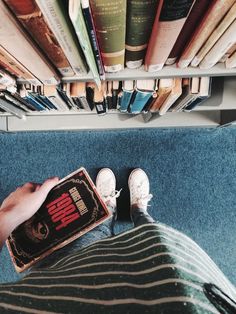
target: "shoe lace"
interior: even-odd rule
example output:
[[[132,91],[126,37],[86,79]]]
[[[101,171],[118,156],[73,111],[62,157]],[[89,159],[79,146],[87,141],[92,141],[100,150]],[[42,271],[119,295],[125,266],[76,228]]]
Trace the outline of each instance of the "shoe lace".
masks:
[[[135,205],[136,203],[138,207],[141,208],[146,208],[147,206],[151,206],[147,203],[152,199],[153,195],[151,194],[149,194],[144,196],[138,197],[134,200]]]
[[[122,188],[118,191],[119,190],[114,190],[109,194],[108,195],[104,194],[103,193],[102,197],[104,201],[104,202],[108,202],[113,200],[119,197],[121,192]]]

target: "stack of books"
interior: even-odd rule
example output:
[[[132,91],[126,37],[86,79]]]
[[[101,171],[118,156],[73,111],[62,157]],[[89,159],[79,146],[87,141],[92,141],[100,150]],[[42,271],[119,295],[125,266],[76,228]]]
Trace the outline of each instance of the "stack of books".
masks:
[[[227,68],[236,67],[236,0],[187,0],[179,0],[175,1],[167,0],[118,0],[113,2],[106,0],[24,0],[20,1],[10,0],[1,0],[0,5],[0,89],[1,93],[0,104],[3,111],[13,111],[10,105],[15,104],[22,110],[16,114],[20,117],[24,116],[22,111],[63,110],[76,109],[81,107],[92,108],[91,102],[81,100],[89,87],[83,84],[62,86],[62,78],[68,77],[74,81],[85,78],[89,70],[92,75],[93,79],[100,93],[95,93],[96,102],[101,102],[104,86],[108,95],[114,91],[111,83],[105,84],[106,73],[120,71],[126,67],[132,69],[143,67],[145,71],[153,72],[161,70],[165,66],[175,64],[178,68],[193,67],[199,67],[205,69],[213,67],[216,63],[223,62]],[[159,91],[169,84],[169,88],[178,89],[180,95],[180,85],[185,87],[185,82],[181,85],[178,79],[159,81]],[[123,89],[152,90],[149,86],[142,86],[138,79],[132,87],[132,82],[125,82]],[[162,113],[160,102],[154,105],[147,95],[142,94],[143,98],[152,104],[147,109],[151,111]],[[122,101],[120,111],[138,112],[135,107],[126,104],[125,109]],[[18,86],[19,81],[28,82],[23,86]],[[106,112],[106,108],[100,105],[101,113]],[[18,96],[25,93],[21,102]],[[177,93],[172,100],[177,101]],[[6,110],[8,103],[11,109]],[[189,79],[191,85],[193,80]]]
[[[168,112],[191,111],[209,97],[211,93],[211,83],[212,81],[210,77],[195,77],[191,78],[183,78],[136,80],[114,81],[103,81],[100,90],[95,82],[84,82],[62,83],[58,85],[53,85],[35,86],[31,84],[18,84],[18,91],[2,90],[0,94],[0,106],[1,110],[11,113],[20,118],[25,118],[27,113],[38,112],[57,112],[65,113],[66,111],[79,112],[89,112],[93,111],[99,115],[103,115],[109,112],[119,112],[128,114],[155,113],[162,115]]]

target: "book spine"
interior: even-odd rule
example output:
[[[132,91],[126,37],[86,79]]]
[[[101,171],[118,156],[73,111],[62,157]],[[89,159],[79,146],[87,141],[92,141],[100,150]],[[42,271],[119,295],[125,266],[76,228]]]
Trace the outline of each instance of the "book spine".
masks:
[[[236,19],[221,37],[214,46],[207,54],[203,59],[200,64],[199,67],[202,69],[208,69],[215,65],[220,59],[227,51],[229,49],[236,43]]]
[[[152,92],[144,92],[137,90],[135,94],[135,96],[129,108],[129,112],[133,114],[137,114],[141,113],[141,112],[150,98],[152,97]]]
[[[198,66],[199,64],[210,50],[217,42],[219,39],[231,24],[236,18],[236,3],[235,3],[228,12],[218,26],[212,33],[210,37],[207,40],[191,62],[191,66]]]
[[[97,67],[90,42],[83,16],[82,9],[80,4],[81,3],[76,0],[69,0],[69,15],[71,20],[77,36],[82,49],[86,59],[88,65],[93,75],[95,82],[100,88],[101,84],[100,78],[99,76]]]
[[[188,44],[184,50],[177,64],[178,67],[182,68],[186,68],[191,62],[199,50],[207,39],[209,37],[220,21],[228,11],[233,4],[235,0],[217,0],[213,1],[211,5],[205,14],[203,19],[194,33],[191,38]]]
[[[116,72],[124,68],[125,46],[125,39],[126,17],[126,0],[119,0],[115,1],[107,0],[91,0],[90,2],[95,26],[104,66],[106,72]]]
[[[6,100],[1,97],[0,98],[0,107],[7,112],[11,113],[12,114],[21,119],[25,119],[26,117],[26,112],[23,110],[17,107],[12,103]]]
[[[225,64],[227,69],[228,68],[232,68],[236,67],[236,50],[226,61]]]
[[[104,80],[105,78],[104,65],[103,67],[102,59],[98,43],[95,27],[92,16],[92,14],[88,0],[82,0],[81,2],[84,19],[86,24],[87,30],[89,36],[93,51],[97,66],[99,72],[100,78]]]
[[[176,61],[180,56],[192,35],[194,31],[202,19],[203,17],[203,13],[204,11],[205,13],[209,6],[212,1],[210,0],[199,0],[194,3],[194,4],[193,8],[192,8],[188,17],[175,43],[166,62],[166,65],[169,65],[175,63]]]
[[[127,2],[127,19],[126,26],[125,61],[127,68],[137,68],[142,65],[151,32],[155,17],[155,13],[157,8],[158,0],[131,0]]]
[[[70,29],[70,20],[66,18],[66,14],[63,14],[63,9],[58,1],[52,0],[36,0],[37,4],[39,7],[47,23],[54,34],[59,44],[62,48],[70,64],[76,75],[81,76],[86,74],[87,72],[80,48],[76,44],[76,39],[73,33],[72,26]]]
[[[150,72],[158,71],[163,67],[180,32],[185,22],[195,0],[178,0],[173,2],[172,0],[166,0],[163,4],[160,14],[159,18],[154,25],[152,34],[148,48],[145,63],[145,69]]]
[[[17,78],[21,78],[25,80],[34,85],[40,85],[41,83],[37,78],[32,75],[34,74],[32,74],[10,54],[0,45],[0,61],[2,62],[14,72]]]
[[[51,30],[48,26],[39,8],[34,0],[15,1],[13,0],[4,0],[10,8],[19,21],[32,37],[44,52],[57,69],[58,69],[62,76],[73,76],[74,72],[65,56],[63,51]]]
[[[3,2],[1,0],[0,5],[0,37],[1,45],[15,58],[22,64],[35,76],[44,84],[58,84],[58,77],[56,72],[47,61],[41,52],[27,36],[27,35],[21,28],[17,22],[12,14]]]

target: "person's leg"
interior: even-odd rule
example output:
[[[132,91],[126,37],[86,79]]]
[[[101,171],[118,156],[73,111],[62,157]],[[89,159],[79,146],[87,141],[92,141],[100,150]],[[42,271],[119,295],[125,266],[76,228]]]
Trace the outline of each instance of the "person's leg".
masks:
[[[131,204],[130,213],[131,219],[133,222],[135,227],[143,224],[150,223],[154,223],[155,221],[148,213],[147,211],[148,203],[151,199],[152,198],[152,194],[148,193],[150,192],[150,186],[148,177],[142,169],[138,168],[132,171],[129,177],[128,184],[130,192],[130,206]]]
[[[107,168],[102,168],[99,172],[96,179],[96,185],[98,192],[107,206],[110,211],[112,212],[112,216],[101,224],[96,227],[85,234],[81,237],[62,248],[56,251],[35,265],[34,269],[36,269],[48,267],[58,260],[83,248],[88,246],[93,243],[99,240],[112,236],[114,233],[113,231],[114,223],[116,220],[117,214],[117,210],[116,199],[121,194],[115,190],[116,186],[116,179],[114,174],[111,170]]]

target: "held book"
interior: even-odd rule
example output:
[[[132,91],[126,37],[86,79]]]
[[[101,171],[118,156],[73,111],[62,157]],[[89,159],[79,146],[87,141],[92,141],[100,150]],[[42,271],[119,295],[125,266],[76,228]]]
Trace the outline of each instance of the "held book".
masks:
[[[56,250],[66,245],[80,237],[87,232],[94,228],[112,215],[99,195],[95,186],[85,168],[79,168],[79,169],[61,180],[49,193],[45,201],[34,216],[16,228],[9,237],[7,241],[7,246],[9,250],[12,260],[17,271],[21,272],[27,269]]]
[[[233,0],[215,0],[217,1],[212,1],[212,3],[205,14],[204,17],[192,36],[184,50],[177,64],[178,68],[186,68],[191,62],[199,50],[214,30],[217,26],[221,20],[228,11],[235,1]]]
[[[145,67],[147,71],[152,72],[160,70],[164,65],[168,57],[185,22],[195,0],[179,0],[175,1],[171,0],[165,0],[162,6],[159,14],[161,15],[157,14],[153,28],[152,34],[149,43],[145,60]]]
[[[142,65],[152,28],[158,3],[158,0],[128,0],[127,3],[127,14],[126,25],[125,60],[126,66],[131,69],[140,67]]]
[[[62,76],[73,76],[74,72],[71,67],[66,57],[55,36],[51,30],[46,22],[42,13],[34,0],[15,1],[13,0],[4,0],[10,8],[19,21],[28,32],[35,41],[48,57],[49,59],[59,71]]]
[[[118,0],[114,1],[108,0],[91,0],[90,3],[97,36],[101,54],[104,66],[105,72],[116,72],[121,70],[124,68],[125,46],[125,39],[126,17],[126,0]]]

